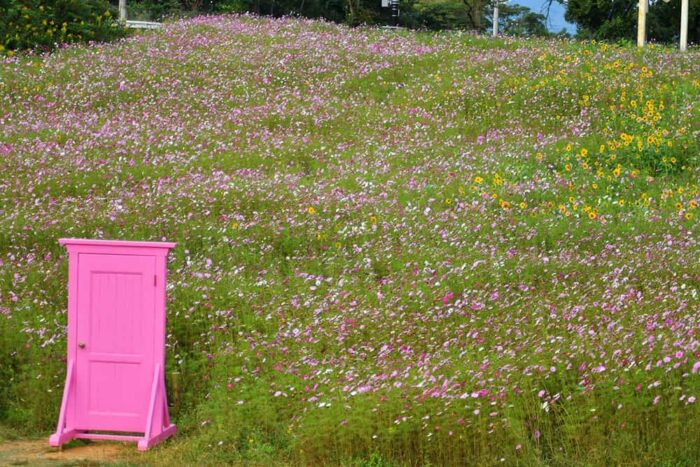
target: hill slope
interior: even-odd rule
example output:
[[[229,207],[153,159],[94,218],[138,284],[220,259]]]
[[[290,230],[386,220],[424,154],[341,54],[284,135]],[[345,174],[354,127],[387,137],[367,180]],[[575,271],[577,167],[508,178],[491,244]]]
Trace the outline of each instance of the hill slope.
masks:
[[[700,457],[699,395],[700,261],[698,222],[699,56],[651,47],[644,51],[592,43],[496,40],[461,34],[429,34],[346,28],[317,22],[231,16],[192,19],[112,45],[67,48],[51,56],[4,59],[0,75],[0,204],[0,422],[47,433],[55,423],[64,375],[66,256],[56,242],[60,236],[178,241],[169,265],[168,382],[182,434],[151,455],[153,461],[337,463],[344,462],[440,464],[540,462],[589,464],[687,462]]]

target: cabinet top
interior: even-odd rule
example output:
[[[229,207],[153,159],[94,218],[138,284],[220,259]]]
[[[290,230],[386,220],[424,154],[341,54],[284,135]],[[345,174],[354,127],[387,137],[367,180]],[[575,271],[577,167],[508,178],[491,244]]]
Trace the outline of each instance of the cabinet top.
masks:
[[[73,238],[63,238],[59,239],[59,244],[66,246],[73,245],[107,247],[127,247],[150,248],[155,248],[160,249],[164,248],[171,249],[175,247],[177,243],[171,242],[136,241],[116,240],[79,239]]]

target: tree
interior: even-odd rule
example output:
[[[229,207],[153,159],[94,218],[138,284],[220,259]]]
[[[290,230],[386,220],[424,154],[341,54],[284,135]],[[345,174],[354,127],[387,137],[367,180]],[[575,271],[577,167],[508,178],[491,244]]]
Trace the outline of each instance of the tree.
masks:
[[[638,0],[568,0],[565,19],[576,24],[578,28],[578,35],[581,37],[608,40],[627,39],[632,40],[636,37],[637,26]],[[680,27],[680,0],[672,0],[668,3],[661,1],[653,0],[647,16],[648,36],[651,41],[670,42],[677,40]],[[689,42],[700,42],[700,0],[689,0]]]
[[[468,28],[471,24],[466,8],[461,0],[419,0],[414,5],[409,17],[410,21],[407,25],[415,27],[421,27],[432,30],[457,29],[463,29]],[[402,16],[404,16],[404,10],[402,10]]]
[[[68,0],[0,0],[0,55],[18,50],[33,49],[41,51],[48,51],[60,44],[75,42],[108,41],[126,36],[126,29],[114,21],[116,10],[105,0],[85,0],[80,2]]]
[[[662,1],[658,1],[650,8],[649,15],[647,19],[648,29],[648,35],[651,40],[663,42],[678,42],[680,34],[680,16],[681,4],[680,0],[672,0],[667,3]],[[688,42],[691,44],[700,44],[700,0],[689,0]]]
[[[529,11],[522,14],[506,25],[504,32],[508,34],[520,36],[548,36],[549,33],[545,24],[546,19],[544,15],[530,11]]]
[[[499,30],[502,34],[516,36],[523,36],[527,37],[534,36],[548,36],[549,34],[546,24],[546,17],[542,14],[533,12],[527,7],[520,5],[499,2]],[[491,28],[493,14],[487,15],[487,28]]]
[[[474,30],[480,32],[482,31],[482,26],[484,23],[486,0],[462,0],[465,6],[468,19],[470,24],[467,26]]]
[[[624,37],[631,39],[635,37],[638,0],[568,0],[565,19],[576,24],[578,35],[582,37],[601,39],[616,39]]]

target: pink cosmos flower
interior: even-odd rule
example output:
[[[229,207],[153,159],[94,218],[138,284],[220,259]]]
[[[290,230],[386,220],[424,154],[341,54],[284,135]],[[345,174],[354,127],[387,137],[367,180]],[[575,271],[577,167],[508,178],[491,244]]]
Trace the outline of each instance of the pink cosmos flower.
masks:
[[[442,299],[442,303],[446,305],[447,304],[453,299],[455,294],[453,292],[449,292],[443,296]]]

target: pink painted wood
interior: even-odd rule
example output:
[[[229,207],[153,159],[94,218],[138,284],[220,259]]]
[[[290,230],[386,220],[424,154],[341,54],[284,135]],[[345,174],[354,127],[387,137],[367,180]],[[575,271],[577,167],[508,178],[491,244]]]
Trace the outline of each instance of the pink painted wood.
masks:
[[[166,255],[176,244],[165,242],[140,242],[73,239],[60,239],[59,243],[67,247],[69,256],[68,303],[68,367],[57,430],[49,439],[50,446],[59,446],[74,438],[127,441],[138,441],[138,450],[145,450],[175,433],[176,425],[170,423],[164,380]],[[103,432],[124,432],[128,435]],[[134,436],[135,432],[144,436]]]

